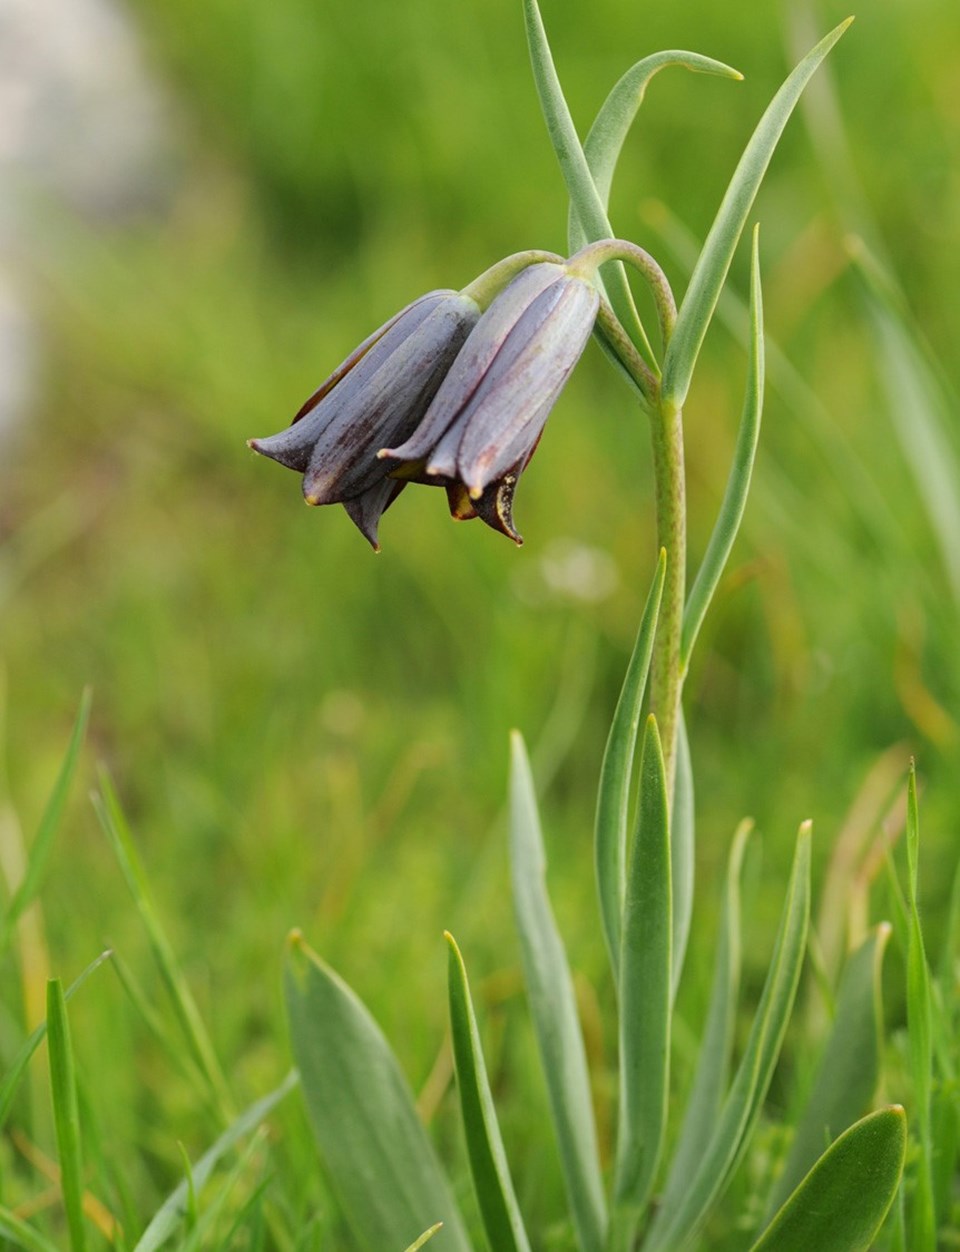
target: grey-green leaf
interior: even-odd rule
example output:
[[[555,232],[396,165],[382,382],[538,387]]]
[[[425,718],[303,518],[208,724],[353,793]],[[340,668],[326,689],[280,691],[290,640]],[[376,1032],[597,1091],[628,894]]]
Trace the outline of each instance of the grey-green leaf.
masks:
[[[806,1105],[800,1119],[783,1170],[772,1191],[767,1208],[768,1218],[782,1205],[820,1155],[824,1145],[855,1120],[869,1106],[878,1082],[882,1039],[881,982],[883,955],[890,932],[889,924],[885,923],[875,929],[849,958],[844,969],[837,1000],[837,1010],[830,1036],[819,1062]]]
[[[612,182],[624,142],[642,103],[650,81],[660,70],[669,66],[678,66],[693,72],[710,74],[741,80],[743,76],[736,70],[714,59],[684,50],[669,50],[647,56],[632,66],[614,85],[597,115],[584,143],[584,153],[602,208],[607,210]],[[571,203],[568,232],[570,251],[574,252],[590,241],[583,229],[575,209]]]
[[[666,551],[662,548],[611,726],[601,768],[595,824],[595,865],[602,923],[615,980],[618,976],[629,813],[636,745],[666,569]]]
[[[589,1077],[574,988],[563,942],[555,921],[546,888],[546,860],[533,780],[522,737],[514,732],[511,747],[510,855],[512,886],[526,987],[545,1078],[570,1211],[582,1252],[598,1252],[604,1245],[607,1219]]]
[[[832,1144],[787,1201],[753,1248],[751,1252],[867,1252],[881,1227],[896,1194],[902,1172],[906,1148],[906,1118],[902,1107],[893,1106],[874,1112],[853,1125]]]
[[[800,831],[776,944],[759,1004],[739,1067],[696,1171],[673,1205],[662,1205],[648,1236],[644,1252],[677,1252],[686,1247],[731,1178],[752,1137],[774,1071],[795,998],[806,945],[810,903],[810,826],[805,822]]]
[[[452,935],[445,933],[449,948],[448,983],[451,1032],[464,1133],[478,1205],[491,1248],[504,1252],[530,1252],[530,1247],[517,1201],[495,1111],[463,959]]]
[[[289,943],[285,977],[285,988],[293,1052],[300,1074],[309,1117],[329,1181],[360,1246],[372,1252],[409,1245],[431,1224],[443,1220],[445,1245],[449,1252],[469,1252],[470,1244],[445,1175],[415,1109],[411,1091],[384,1036],[364,1005],[346,984],[308,948],[297,933]]]
[[[733,459],[721,507],[702,562],[698,571],[685,608],[681,644],[681,665],[686,669],[701,626],[732,549],[745,509],[760,431],[764,390],[764,349],[763,318],[758,246],[759,228],[755,227],[752,241],[750,318],[751,334],[747,386]]]
[[[666,777],[662,747],[654,715],[647,719],[641,754],[637,825],[628,862],[619,979],[620,1100],[615,1185],[618,1224],[639,1222],[648,1201],[663,1147],[668,1099],[672,994],[672,897],[669,819]]]
[[[737,244],[758,189],[787,122],[807,82],[852,21],[848,18],[816,45],[793,70],[774,97],[757,126],[734,173],[695,267],[678,314],[678,319],[664,358],[661,394],[663,405],[674,410],[682,408],[701,346],[726,277]]]
[[[695,862],[695,797],[692,764],[685,719],[681,708],[678,723],[673,807],[671,817],[671,857],[673,941],[672,972],[673,996],[677,991],[684,964],[693,910]]]
[[[745,851],[753,823],[745,820],[736,830],[729,855],[716,946],[715,966],[708,1011],[695,1074],[675,1152],[671,1163],[662,1203],[664,1208],[674,1208],[694,1175],[710,1139],[729,1079],[735,1029],[741,958],[740,882]]]

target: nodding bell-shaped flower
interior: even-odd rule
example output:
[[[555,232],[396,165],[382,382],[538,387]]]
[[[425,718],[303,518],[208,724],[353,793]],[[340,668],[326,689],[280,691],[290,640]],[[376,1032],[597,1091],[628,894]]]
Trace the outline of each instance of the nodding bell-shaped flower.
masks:
[[[252,449],[303,475],[303,494],[309,505],[340,503],[376,550],[379,518],[405,486],[405,481],[389,478],[390,467],[375,454],[386,443],[408,440],[421,422],[443,379],[481,314],[480,305],[469,295],[448,289],[428,293],[403,309],[355,349],[305,403],[288,429],[267,438],[249,440]]]
[[[589,279],[570,273],[563,263],[544,261],[524,268],[489,305],[458,354],[415,431],[405,441],[379,450],[380,460],[394,466],[392,473],[397,479],[445,486],[451,513],[457,519],[479,518],[518,543],[522,542],[512,520],[512,500],[517,481],[533,454],[548,416],[592,332],[599,305],[599,292]]]

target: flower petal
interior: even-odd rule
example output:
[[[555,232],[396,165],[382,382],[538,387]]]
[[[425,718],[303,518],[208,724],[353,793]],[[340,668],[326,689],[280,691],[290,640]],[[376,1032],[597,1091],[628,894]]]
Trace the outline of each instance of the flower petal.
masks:
[[[564,277],[563,266],[547,262],[533,265],[522,271],[496,298],[480,318],[449,371],[416,432],[402,445],[381,450],[381,457],[397,460],[418,460],[428,457],[470,400],[515,325],[541,293]]]
[[[385,479],[360,495],[342,503],[351,519],[369,541],[375,552],[379,552],[378,527],[380,517],[391,505],[406,485],[406,483]]]

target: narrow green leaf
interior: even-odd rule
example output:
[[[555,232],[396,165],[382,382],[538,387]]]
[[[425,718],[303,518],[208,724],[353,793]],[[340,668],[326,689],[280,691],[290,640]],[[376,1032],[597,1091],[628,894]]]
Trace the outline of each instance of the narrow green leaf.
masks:
[[[84,1189],[79,1114],[75,1069],[65,998],[60,979],[49,979],[47,986],[47,1012],[48,1048],[51,1089],[60,1171],[60,1180],[72,1252],[84,1252],[87,1243],[83,1211]]]
[[[908,786],[906,842],[908,861],[909,936],[907,956],[907,1019],[914,1098],[920,1151],[917,1163],[917,1180],[914,1198],[911,1248],[916,1252],[934,1252],[937,1240],[932,1173],[933,1144],[931,1129],[932,1072],[932,1008],[930,983],[918,906],[919,847],[919,824],[915,767],[911,764]]]
[[[893,428],[918,489],[918,497],[927,515],[954,599],[960,603],[960,463],[955,430],[956,400],[929,348],[921,338],[893,282],[860,240],[847,242],[855,268],[863,283],[863,292],[874,335],[877,374],[882,383]]]
[[[42,1022],[25,1040],[0,1083],[0,1128],[6,1122],[19,1083],[31,1058],[47,1033],[47,1022]],[[83,971],[66,992],[65,998],[67,1003],[86,981],[89,976],[113,954],[108,950],[100,955]]]
[[[906,1147],[906,1118],[902,1108],[893,1105],[866,1116],[843,1133],[819,1159],[751,1250],[756,1252],[868,1252],[894,1200],[903,1170]]]
[[[746,392],[732,464],[719,514],[685,608],[681,642],[681,665],[686,669],[701,626],[732,549],[745,509],[760,432],[764,391],[764,347],[763,318],[758,246],[759,226],[753,232],[751,260],[751,296],[750,300],[751,342]]]
[[[678,1252],[688,1244],[729,1181],[749,1143],[760,1113],[777,1061],[795,997],[806,946],[810,901],[810,823],[804,823],[799,832],[793,866],[773,956],[748,1040],[732,1084],[695,1174],[672,1206],[662,1205],[645,1244],[645,1252]]]
[[[530,1247],[511,1178],[490,1089],[464,963],[453,936],[444,932],[449,947],[448,982],[451,1031],[457,1080],[465,1138],[478,1205],[491,1248],[504,1252],[529,1252]]]
[[[197,1192],[204,1187],[222,1158],[245,1136],[260,1126],[282,1099],[298,1085],[299,1077],[293,1070],[277,1088],[247,1108],[198,1160],[191,1170],[193,1189]],[[135,1247],[134,1252],[156,1252],[176,1231],[189,1212],[190,1202],[190,1181],[186,1177],[171,1193],[156,1212]]]
[[[152,953],[192,1058],[207,1084],[211,1098],[224,1124],[232,1123],[235,1113],[228,1086],[200,1012],[177,961],[154,904],[147,877],[109,775],[102,769],[100,775],[100,794],[92,797],[96,813],[112,847],[146,930]]]
[[[524,16],[534,78],[547,128],[574,210],[586,236],[590,241],[615,237],[603,203],[595,185],[556,71],[537,0],[523,0]],[[654,353],[636,309],[623,265],[616,262],[603,267],[604,286],[613,309],[628,335],[653,369],[657,371]]]
[[[661,1204],[666,1208],[676,1207],[695,1172],[708,1145],[729,1080],[735,1030],[741,959],[740,885],[745,850],[754,824],[744,820],[735,833],[728,860],[716,947],[714,974],[705,1026],[694,1079]]]
[[[685,719],[681,708],[678,722],[673,806],[671,814],[671,863],[673,936],[672,955],[672,992],[675,997],[683,969],[693,912],[695,864],[695,799],[692,763]]]
[[[664,360],[661,390],[662,405],[675,411],[683,407],[697,357],[726,277],[737,244],[758,189],[787,122],[807,82],[852,21],[848,18],[816,45],[793,70],[772,100],[749,141],[729,185],[691,277]]]
[[[781,1207],[819,1157],[824,1145],[859,1117],[872,1100],[878,1082],[882,1040],[881,981],[883,955],[890,932],[890,924],[884,923],[872,932],[847,962],[841,981],[832,1031],[819,1062],[809,1097],[797,1127],[783,1171],[773,1187],[767,1207],[767,1219]]]
[[[442,1228],[443,1222],[438,1222],[425,1231],[417,1240],[406,1249],[406,1252],[417,1252]]]
[[[578,1016],[574,987],[562,939],[555,922],[546,887],[546,860],[533,780],[522,737],[516,731],[511,740],[510,856],[513,894],[527,993],[543,1069],[570,1211],[583,1252],[600,1252],[604,1244],[607,1218],[586,1056]]]
[[[662,548],[612,722],[601,768],[595,824],[595,865],[602,922],[615,980],[618,976],[626,859],[627,835],[636,743],[666,570],[666,551]]]
[[[470,1252],[470,1245],[446,1177],[415,1110],[412,1094],[390,1047],[369,1012],[347,985],[307,947],[297,932],[289,941],[285,983],[292,1047],[300,1073],[308,1112],[327,1177],[360,1246],[375,1252],[412,1243],[430,1223],[443,1220],[445,1245],[449,1252]]]
[[[709,74],[740,80],[744,77],[736,70],[714,59],[684,50],[669,50],[647,56],[632,66],[615,84],[598,113],[584,143],[584,154],[602,209],[606,211],[609,201],[611,186],[623,145],[643,100],[650,81],[660,70],[669,66],[678,66],[693,72]],[[592,240],[584,232],[573,204],[571,204],[568,235],[571,253]]]
[[[637,824],[628,864],[619,983],[620,1099],[615,1186],[618,1222],[639,1222],[652,1189],[663,1146],[669,1082],[672,982],[672,904],[670,842],[666,776],[662,748],[655,717],[648,717],[641,753]]]
[[[6,907],[0,926],[0,952],[6,951],[16,922],[35,897],[41,884],[52,850],[55,836],[62,818],[82,747],[89,719],[92,692],[87,687],[83,692],[68,747],[43,814],[35,837],[30,847],[25,874]]]
[[[57,1246],[6,1207],[0,1206],[0,1237],[27,1252],[60,1252]]]

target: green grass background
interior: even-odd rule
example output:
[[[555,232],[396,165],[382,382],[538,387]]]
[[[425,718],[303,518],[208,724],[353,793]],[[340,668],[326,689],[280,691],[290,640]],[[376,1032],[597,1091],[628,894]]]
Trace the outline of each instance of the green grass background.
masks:
[[[98,759],[113,771],[161,909],[241,1105],[279,1081],[289,1062],[278,988],[283,936],[295,924],[362,994],[393,1041],[416,1088],[430,1071],[445,1030],[443,927],[457,934],[485,1008],[492,1069],[523,1203],[546,1230],[561,1214],[556,1170],[529,1167],[545,1102],[529,1044],[507,896],[502,812],[509,727],[519,726],[540,756],[552,891],[588,1005],[600,1103],[612,1055],[611,1000],[589,866],[593,792],[607,726],[655,557],[647,431],[598,349],[589,346],[517,495],[521,551],[480,526],[449,523],[439,493],[409,489],[381,525],[382,555],[372,555],[341,509],[304,510],[296,477],[250,454],[243,440],[276,431],[346,352],[398,307],[432,286],[462,286],[501,255],[529,246],[564,250],[566,203],[530,80],[519,5],[505,0],[273,0],[136,0],[130,6],[154,72],[174,102],[178,140],[155,205],[96,227],[41,203],[44,245],[23,264],[46,340],[41,399],[0,461],[0,659],[5,671],[5,800],[29,836],[37,823],[85,683],[95,691],[90,737],[21,978],[7,957],[0,1048],[9,1055],[36,1012],[46,968],[70,981],[109,940],[159,998],[139,922],[86,797]],[[748,993],[761,977],[797,823],[812,816],[821,864],[870,764],[893,742],[915,751],[924,785],[922,886],[934,947],[952,875],[960,802],[958,610],[940,564],[924,501],[896,440],[830,184],[798,115],[790,124],[758,202],[768,330],[828,409],[825,427],[769,395],[753,493],[740,540],[701,639],[685,700],[697,779],[700,894],[682,1012],[695,1032],[710,971],[715,882],[737,820],[754,815],[764,838],[747,939]],[[750,130],[788,67],[780,5],[543,4],[559,70],[582,134],[615,78],[644,53],[685,46],[738,66],[743,84],[668,71],[654,82],[623,159],[610,213],[619,232],[659,254],[679,293],[687,276],[651,225],[660,199],[702,237]],[[919,324],[954,381],[960,326],[960,114],[955,79],[960,32],[950,0],[872,0],[831,58],[856,167]],[[180,1174],[177,1139],[195,1156],[216,1131],[105,969],[72,1006],[78,1064],[110,1158],[141,1220]],[[723,487],[742,397],[744,354],[715,326],[686,410],[692,561],[704,548]],[[274,1192],[300,1217],[326,1205],[293,1097],[271,1150]],[[558,538],[594,547],[614,559],[619,582],[600,604],[552,591],[543,568]],[[48,1152],[53,1141],[40,1068],[13,1120]],[[12,1201],[41,1189],[16,1145],[0,1149]],[[821,33],[847,15],[833,2],[819,5]],[[857,489],[842,455],[870,479],[873,495]],[[441,1133],[457,1153],[456,1129],[445,1104]],[[745,254],[731,277],[744,289]]]

